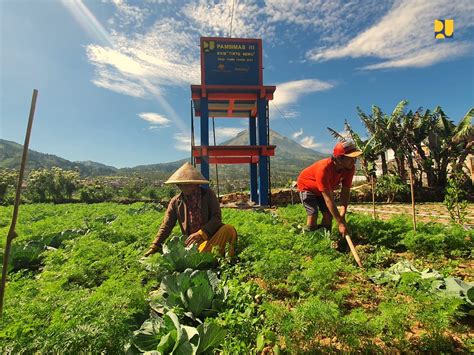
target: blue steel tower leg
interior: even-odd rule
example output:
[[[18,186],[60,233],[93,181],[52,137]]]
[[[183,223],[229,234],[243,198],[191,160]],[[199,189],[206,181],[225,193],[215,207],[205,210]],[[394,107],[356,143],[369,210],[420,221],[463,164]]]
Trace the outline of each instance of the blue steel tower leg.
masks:
[[[257,190],[258,186],[257,177],[257,163],[249,163],[250,171],[250,193],[251,201],[258,204],[259,203]],[[249,117],[249,143],[252,147],[252,145],[257,145],[256,132],[256,117]]]
[[[209,147],[209,119],[208,102],[208,98],[201,98],[201,113],[200,136],[201,140],[200,145],[202,146]],[[203,176],[207,179],[209,179],[209,161],[208,156],[201,156],[201,172]]]
[[[268,196],[269,192],[268,177],[268,156],[260,156],[258,165],[259,167],[259,201],[261,206],[266,206],[269,204],[269,200]],[[257,104],[258,128],[258,141],[259,145],[268,146],[267,135],[267,124],[266,109],[267,103],[266,99],[258,99]]]

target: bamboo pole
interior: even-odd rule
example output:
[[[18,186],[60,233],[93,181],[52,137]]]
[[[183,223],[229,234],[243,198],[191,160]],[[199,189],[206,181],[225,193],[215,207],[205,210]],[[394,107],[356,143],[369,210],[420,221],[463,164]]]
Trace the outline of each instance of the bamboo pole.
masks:
[[[371,175],[371,182],[372,196],[373,214],[373,219],[376,220],[376,216],[375,199],[375,192],[374,181],[374,177],[375,176]]]
[[[363,266],[356,250],[349,235],[345,235],[345,238],[348,244],[352,254],[356,262],[360,268],[363,268]]]
[[[409,169],[410,186],[411,192],[412,211],[413,225],[413,230],[416,231],[416,215],[415,206],[414,189],[414,185],[412,173],[411,169]]]
[[[23,149],[21,164],[18,179],[12,220],[9,231],[7,235],[3,259],[2,277],[0,287],[0,316],[2,315],[3,309],[4,293],[5,293],[8,265],[8,261],[13,239],[18,236],[15,230],[19,210],[21,191],[23,177],[27,159],[29,143],[35,110],[38,90],[34,89],[33,92],[27,129]]]

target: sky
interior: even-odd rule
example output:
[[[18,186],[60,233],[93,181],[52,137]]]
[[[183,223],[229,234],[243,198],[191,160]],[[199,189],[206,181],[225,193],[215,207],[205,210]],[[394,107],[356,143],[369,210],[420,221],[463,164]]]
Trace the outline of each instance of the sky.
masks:
[[[357,114],[357,106],[369,114],[373,104],[389,114],[402,99],[409,100],[409,109],[434,109],[438,104],[456,124],[474,104],[474,1],[470,0],[325,0],[290,1],[284,0],[167,1],[163,0],[0,0],[0,138],[23,144],[33,88],[39,91],[30,149],[59,156],[72,161],[90,160],[118,167],[124,167],[173,161],[190,156],[190,84],[200,84],[199,36],[258,38],[263,39],[264,85],[277,85],[274,99],[270,104],[270,128],[314,150],[329,153],[336,142],[326,127],[343,132],[345,119],[364,137],[365,130]],[[249,126],[246,119],[215,118],[217,143],[234,136]],[[454,19],[454,38],[434,39],[434,19]]]

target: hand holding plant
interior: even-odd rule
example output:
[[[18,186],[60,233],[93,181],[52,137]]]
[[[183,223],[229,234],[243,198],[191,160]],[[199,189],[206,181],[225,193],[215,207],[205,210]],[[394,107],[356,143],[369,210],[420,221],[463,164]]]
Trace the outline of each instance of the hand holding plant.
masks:
[[[197,243],[198,245],[204,241],[200,233],[198,232],[196,232],[192,234],[185,240],[185,246],[188,246],[194,243]]]
[[[144,255],[146,257],[147,257],[155,253],[159,250],[159,248],[156,244],[152,244],[149,249]]]

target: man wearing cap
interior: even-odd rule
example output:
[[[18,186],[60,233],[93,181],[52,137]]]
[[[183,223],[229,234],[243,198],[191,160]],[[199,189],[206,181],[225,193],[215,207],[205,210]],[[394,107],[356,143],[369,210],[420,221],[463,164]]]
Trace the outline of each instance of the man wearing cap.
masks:
[[[186,163],[181,167],[164,183],[169,184],[176,184],[181,191],[181,193],[171,199],[159,230],[155,238],[145,256],[148,256],[158,251],[158,250],[171,233],[177,221],[178,222],[182,233],[188,237],[185,242],[186,246],[197,243],[199,252],[210,252],[216,245],[223,256],[226,245],[229,244],[229,255],[233,257],[235,245],[237,238],[237,233],[234,227],[230,225],[222,223],[220,204],[214,192],[207,188],[203,188],[198,185],[203,184],[207,184],[210,182],[204,178],[198,170],[189,163]]]
[[[297,180],[297,185],[302,203],[306,210],[307,214],[307,222],[306,229],[311,231],[321,227],[331,230],[333,216],[338,224],[338,229],[342,236],[346,235],[347,229],[345,218],[350,195],[350,190],[355,169],[355,163],[356,159],[362,152],[358,150],[352,142],[336,143],[331,157],[318,161],[305,169],[301,172]],[[342,210],[338,210],[334,201],[334,197],[333,190],[339,187],[342,183],[340,202]],[[321,225],[317,225],[318,208],[322,213],[322,221]]]

